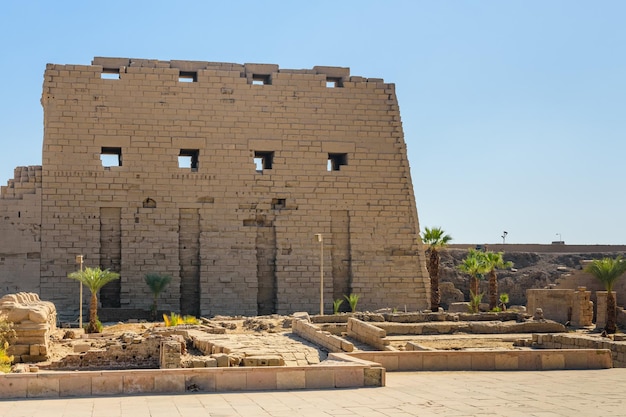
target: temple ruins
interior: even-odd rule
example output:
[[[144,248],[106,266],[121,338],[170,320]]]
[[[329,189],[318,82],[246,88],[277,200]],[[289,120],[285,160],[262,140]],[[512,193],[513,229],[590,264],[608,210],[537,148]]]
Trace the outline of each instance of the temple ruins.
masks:
[[[129,312],[149,309],[153,298],[143,279],[146,273],[170,274],[174,279],[158,301],[161,309],[196,315],[231,314],[253,315],[302,311],[319,312],[321,260],[324,268],[324,309],[331,313],[333,301],[351,293],[360,295],[359,309],[392,308],[414,310],[428,308],[429,285],[395,86],[380,79],[351,76],[349,68],[316,66],[311,69],[281,69],[276,65],[95,57],[90,65],[46,65],[43,87],[44,130],[42,166],[18,167],[0,194],[0,272],[2,293],[34,292],[55,304],[60,318],[76,318],[80,286],[66,276],[77,269],[76,255],[84,255],[85,265],[106,267],[121,274],[121,279],[108,284],[100,293],[102,308]]]

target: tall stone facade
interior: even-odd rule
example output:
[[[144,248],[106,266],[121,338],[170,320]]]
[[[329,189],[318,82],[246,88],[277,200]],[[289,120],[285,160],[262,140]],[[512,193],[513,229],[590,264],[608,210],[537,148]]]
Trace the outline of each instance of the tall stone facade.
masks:
[[[7,185],[0,188],[0,296],[20,292],[39,292],[40,287],[41,251],[41,232],[42,166],[31,166],[29,167],[19,167],[14,170],[14,179],[9,180]]]
[[[87,266],[102,266],[121,273],[121,279],[105,287],[99,296],[104,307],[149,309],[152,299],[143,277],[150,272],[171,274],[174,279],[159,300],[159,308],[191,314],[264,314],[319,310],[321,249],[314,234],[323,235],[324,295],[326,313],[332,311],[332,301],[350,293],[360,294],[359,309],[395,308],[412,310],[427,308],[428,283],[408,161],[394,85],[377,79],[350,76],[348,68],[320,67],[304,70],[279,69],[278,65],[146,60],[122,58],[95,58],[91,65],[47,65],[43,89],[44,126],[43,167],[16,169],[16,179],[2,188],[0,232],[11,233],[13,243],[2,243],[0,269],[7,290],[34,290],[55,303],[60,316],[77,315],[78,286],[66,276],[77,268],[75,255],[83,254]]]

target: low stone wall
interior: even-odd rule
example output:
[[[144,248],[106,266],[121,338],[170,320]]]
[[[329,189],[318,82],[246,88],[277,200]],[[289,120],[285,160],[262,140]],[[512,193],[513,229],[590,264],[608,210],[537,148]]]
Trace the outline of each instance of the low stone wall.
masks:
[[[319,328],[303,319],[294,319],[292,322],[292,328],[293,332],[304,339],[323,347],[330,352],[352,352],[354,348],[353,344],[338,336],[325,331],[320,330]]]
[[[566,334],[534,334],[532,337],[532,343],[533,347],[548,349],[563,349],[563,351],[574,349],[598,349],[608,350],[611,354],[614,367],[626,367],[626,341],[618,341],[607,338],[600,338],[589,336]],[[619,337],[618,335],[613,337]]]
[[[374,325],[354,318],[350,318],[347,327],[347,335],[352,338],[380,350],[385,350],[389,349],[390,341],[386,339],[387,332],[378,326],[384,323],[378,323]]]
[[[53,303],[40,300],[39,295],[35,293],[23,293],[8,294],[0,298],[0,314],[6,316],[8,321],[12,322],[16,335],[16,341],[8,348],[8,354],[14,356],[16,362],[40,362],[48,359],[49,337],[51,332],[56,329],[56,309]]]
[[[543,350],[531,350],[485,351],[472,350],[454,351],[399,351],[377,352],[355,352],[348,355],[358,358],[379,363],[388,371],[529,371],[552,370],[589,369],[603,369],[612,368],[611,351],[607,349]]]
[[[0,374],[0,399],[20,398],[106,396],[119,395],[140,394],[276,390],[319,389],[374,387],[385,386],[385,369],[376,364],[367,361],[340,355],[335,357],[327,364],[304,367],[261,367],[164,369],[121,371],[49,372],[14,374]]]
[[[152,336],[145,338],[137,336],[136,340],[119,341],[102,348],[93,348],[89,338],[84,338],[84,343],[73,346],[76,353],[70,354],[61,359],[50,364],[47,369],[72,369],[79,370],[116,369],[155,369],[160,367],[161,344],[164,338],[153,334]],[[175,342],[180,346],[181,342],[176,340]]]
[[[530,320],[522,322],[482,321],[470,322],[459,321],[451,322],[409,323],[376,323],[376,327],[386,331],[386,335],[429,335],[461,333],[482,334],[521,333],[546,332],[566,332],[565,326],[559,323],[548,321],[539,321]]]
[[[527,317],[526,313],[515,311],[475,313],[469,313],[466,309],[460,312],[429,312],[391,313],[382,313],[385,322],[404,323],[448,322],[453,321],[520,321]]]
[[[585,287],[580,287],[576,290],[570,289],[526,289],[527,305],[528,310],[532,315],[538,307],[543,310],[543,316],[547,319],[553,320],[564,324],[569,322],[572,326],[582,327],[591,325],[593,320],[593,304],[590,300],[591,292],[587,291]]]

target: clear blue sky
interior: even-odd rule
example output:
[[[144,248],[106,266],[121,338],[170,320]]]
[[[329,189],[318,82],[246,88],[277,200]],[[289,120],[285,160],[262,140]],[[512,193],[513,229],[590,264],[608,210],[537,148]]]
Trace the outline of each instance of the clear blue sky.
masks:
[[[5,185],[17,165],[41,165],[43,126],[40,101],[45,63],[89,64],[94,56],[105,56],[246,63],[272,63],[284,68],[311,68],[315,65],[348,66],[353,75],[380,78],[396,84],[421,226],[441,226],[454,237],[454,243],[497,243],[505,229],[508,243],[549,243],[562,237],[568,244],[626,244],[626,36],[626,1],[539,0],[275,1],[202,1],[177,3],[170,1],[49,1],[7,0],[0,9],[0,36],[3,41],[0,56],[0,184]]]

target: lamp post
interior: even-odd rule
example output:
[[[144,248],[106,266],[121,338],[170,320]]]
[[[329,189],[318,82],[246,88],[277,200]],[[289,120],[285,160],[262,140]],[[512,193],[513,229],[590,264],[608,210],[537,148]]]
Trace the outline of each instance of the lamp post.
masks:
[[[81,280],[80,284],[79,299],[79,329],[83,329],[83,316],[82,312],[83,296],[83,285]],[[76,263],[80,264],[80,270],[82,274],[83,268],[83,255],[77,255],[76,258]]]
[[[559,238],[559,242],[562,242],[562,237],[561,233],[556,233],[556,234]]]
[[[324,315],[324,311],[323,290],[324,286],[323,263],[323,237],[321,233],[317,233],[319,234],[315,234],[315,236],[320,244],[320,315]]]
[[[507,235],[508,235],[508,232],[507,231],[503,231],[503,235],[501,236],[503,240],[503,244],[505,244],[505,240]]]

